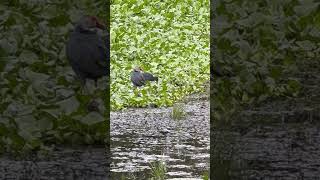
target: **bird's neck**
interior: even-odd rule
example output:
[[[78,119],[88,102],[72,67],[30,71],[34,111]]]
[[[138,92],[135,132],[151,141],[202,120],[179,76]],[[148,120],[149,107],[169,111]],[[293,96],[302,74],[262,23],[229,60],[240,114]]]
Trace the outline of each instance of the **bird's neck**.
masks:
[[[97,30],[93,28],[84,28],[83,26],[79,25],[78,24],[75,28],[75,32],[83,33],[88,34],[96,34],[97,32]]]

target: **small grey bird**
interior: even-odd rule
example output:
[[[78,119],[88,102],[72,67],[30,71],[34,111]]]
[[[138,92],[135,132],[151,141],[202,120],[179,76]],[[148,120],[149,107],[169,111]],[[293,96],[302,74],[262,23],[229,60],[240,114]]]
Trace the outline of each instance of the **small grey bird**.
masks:
[[[143,72],[142,68],[138,67],[135,67],[131,73],[131,80],[135,88],[136,87],[140,87],[146,84],[147,81],[158,81],[158,77],[153,76],[152,74],[147,72]]]

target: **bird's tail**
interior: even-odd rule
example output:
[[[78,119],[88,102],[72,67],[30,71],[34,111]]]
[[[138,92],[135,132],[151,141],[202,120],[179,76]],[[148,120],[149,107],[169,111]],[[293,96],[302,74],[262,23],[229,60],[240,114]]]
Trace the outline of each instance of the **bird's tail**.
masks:
[[[153,76],[151,73],[143,73],[144,79],[147,81],[158,81],[158,77]]]

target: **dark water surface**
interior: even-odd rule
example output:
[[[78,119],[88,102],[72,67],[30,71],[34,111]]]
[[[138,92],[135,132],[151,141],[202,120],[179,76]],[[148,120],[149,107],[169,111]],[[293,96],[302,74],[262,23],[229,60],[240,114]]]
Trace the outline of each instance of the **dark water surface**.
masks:
[[[211,163],[212,167],[211,172],[213,179],[250,180],[262,179],[271,180],[316,180],[320,179],[320,118],[319,110],[315,106],[312,108],[300,109],[273,112],[269,111],[248,111],[241,113],[238,117],[241,123],[235,124],[226,128],[216,127],[213,133],[212,145],[213,153]]]
[[[167,178],[201,178],[204,173],[208,172],[209,162],[209,101],[191,101],[185,105],[185,111],[187,114],[185,118],[181,120],[173,120],[171,117],[172,108],[150,108],[128,109],[123,111],[111,113],[111,142],[112,162],[111,169],[113,179],[120,179],[120,176],[133,179],[147,179],[150,175],[150,163],[160,160],[165,162],[167,169]]]

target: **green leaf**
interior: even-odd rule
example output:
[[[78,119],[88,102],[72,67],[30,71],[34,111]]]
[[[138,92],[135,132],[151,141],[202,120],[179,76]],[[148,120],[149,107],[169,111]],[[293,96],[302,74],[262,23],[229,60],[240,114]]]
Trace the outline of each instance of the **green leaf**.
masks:
[[[103,117],[100,113],[96,112],[90,112],[90,113],[83,117],[79,119],[81,122],[87,125],[94,125],[94,124],[106,121],[105,117]]]
[[[74,112],[79,109],[80,104],[76,97],[74,96],[73,96],[69,98],[61,101],[57,103],[56,104],[60,106],[60,110],[66,114],[67,115],[69,115]]]
[[[304,40],[306,41],[299,41],[295,42],[299,45],[299,47],[305,51],[310,51],[315,49],[316,47],[316,45],[310,41],[308,40]]]
[[[306,16],[313,12],[314,10],[318,9],[318,5],[320,4],[319,2],[314,2],[314,0],[305,0],[301,2],[301,5],[296,6],[295,5],[294,10],[297,14],[297,15],[302,16]]]

